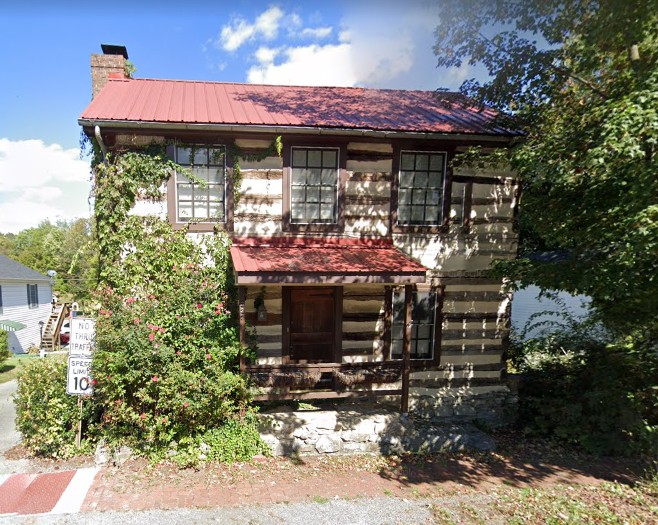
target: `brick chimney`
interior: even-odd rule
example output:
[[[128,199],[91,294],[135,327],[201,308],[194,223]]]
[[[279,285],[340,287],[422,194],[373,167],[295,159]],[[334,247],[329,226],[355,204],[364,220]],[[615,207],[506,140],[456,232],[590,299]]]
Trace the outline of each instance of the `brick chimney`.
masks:
[[[104,54],[91,54],[91,61],[92,91],[92,98],[95,98],[102,88],[107,82],[109,78],[126,78],[125,69],[126,61],[128,58],[126,47],[122,46],[102,44],[101,47]]]

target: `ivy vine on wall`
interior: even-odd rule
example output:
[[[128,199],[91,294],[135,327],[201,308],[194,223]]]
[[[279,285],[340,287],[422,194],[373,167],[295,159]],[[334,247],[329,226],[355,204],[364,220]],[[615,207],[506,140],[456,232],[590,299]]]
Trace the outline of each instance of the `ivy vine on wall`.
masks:
[[[167,155],[167,144],[152,144],[146,147],[124,151],[115,151],[103,157],[100,152],[100,148],[95,140],[86,138],[81,143],[82,151],[90,150],[92,155],[93,188],[92,193],[94,204],[95,232],[99,253],[98,277],[100,282],[106,281],[108,267],[120,261],[126,236],[122,234],[122,229],[126,226],[129,213],[134,206],[138,197],[151,200],[158,201],[164,198],[163,188],[173,172],[183,173],[193,183],[203,187],[206,182],[193,174],[192,169],[180,166]],[[282,148],[281,136],[277,136],[269,146],[259,151],[246,151],[233,143],[227,145],[227,154],[230,158],[233,166],[234,203],[239,201],[242,176],[240,161],[257,162],[274,155],[281,156]],[[190,164],[193,169],[194,150],[196,146],[191,146]]]

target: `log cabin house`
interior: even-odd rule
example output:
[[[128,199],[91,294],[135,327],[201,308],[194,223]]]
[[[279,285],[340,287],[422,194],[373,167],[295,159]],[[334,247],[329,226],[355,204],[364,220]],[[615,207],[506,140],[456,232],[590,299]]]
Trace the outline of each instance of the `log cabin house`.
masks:
[[[275,86],[214,82],[135,79],[124,76],[127,51],[121,46],[103,46],[104,55],[91,55],[93,99],[78,120],[87,136],[99,139],[108,150],[154,143],[166,144],[172,158],[208,182],[204,189],[179,174],[172,174],[163,203],[137,203],[137,212],[166,215],[174,228],[187,228],[190,235],[223,230],[232,238],[231,255],[239,291],[241,338],[252,331],[257,343],[257,360],[241,365],[260,388],[259,399],[304,399],[376,395],[400,396],[402,411],[442,417],[478,418],[496,423],[515,398],[506,385],[504,354],[511,298],[487,272],[492,259],[515,257],[518,237],[514,227],[517,185],[509,170],[452,169],[451,158],[470,146],[505,148],[519,133],[497,126],[493,110],[475,108],[457,93],[441,101],[435,92],[328,87]]]

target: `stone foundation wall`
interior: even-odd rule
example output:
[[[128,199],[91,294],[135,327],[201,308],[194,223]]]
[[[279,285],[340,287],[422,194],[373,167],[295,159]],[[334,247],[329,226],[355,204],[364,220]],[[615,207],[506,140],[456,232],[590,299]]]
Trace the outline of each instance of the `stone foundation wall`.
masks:
[[[414,409],[408,416],[399,414],[399,405],[381,400],[377,402],[356,402],[337,404],[317,403],[318,410],[297,410],[287,407],[265,412],[260,415],[260,433],[265,442],[270,445],[273,455],[304,455],[370,453],[395,454],[406,452],[435,452],[441,450],[455,450],[470,449],[489,450],[494,447],[493,439],[475,426],[474,421],[492,427],[512,423],[516,410],[516,396],[506,389],[475,396],[425,396],[409,400]]]

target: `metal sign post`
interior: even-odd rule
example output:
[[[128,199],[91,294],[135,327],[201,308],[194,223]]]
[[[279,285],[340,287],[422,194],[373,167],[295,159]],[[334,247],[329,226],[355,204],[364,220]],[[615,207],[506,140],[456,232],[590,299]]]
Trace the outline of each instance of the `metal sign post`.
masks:
[[[80,448],[81,444],[82,426],[83,396],[89,396],[93,394],[93,384],[91,378],[92,352],[95,347],[95,320],[87,318],[72,318],[69,346],[69,353],[67,373],[67,382],[66,391],[68,395],[78,395],[78,422],[76,432],[76,447]]]

